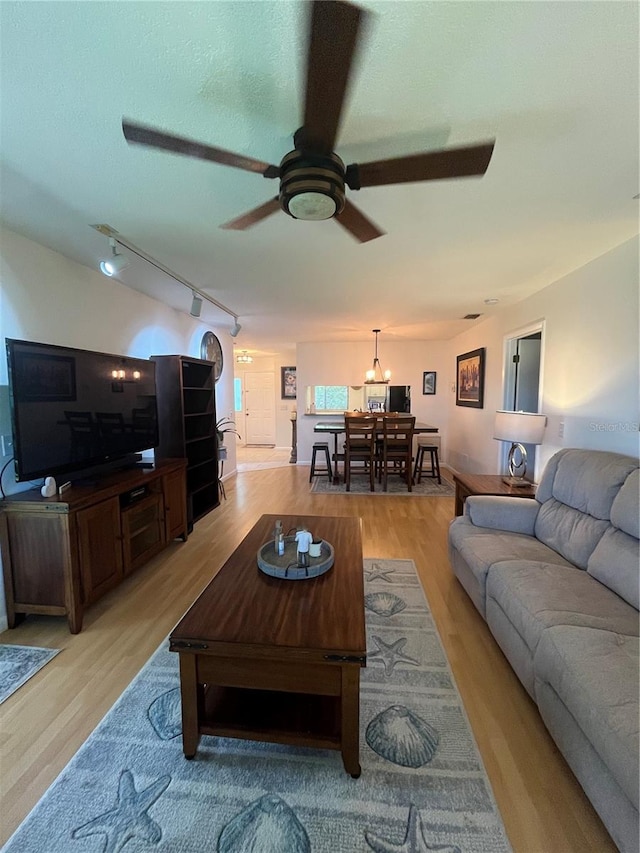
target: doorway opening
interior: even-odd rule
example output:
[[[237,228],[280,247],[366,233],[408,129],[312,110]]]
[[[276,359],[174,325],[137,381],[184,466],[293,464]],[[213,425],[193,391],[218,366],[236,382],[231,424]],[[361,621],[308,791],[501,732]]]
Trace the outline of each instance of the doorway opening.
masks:
[[[542,396],[544,337],[544,321],[540,321],[505,337],[504,346],[503,397],[503,410],[508,411],[518,411],[539,413]],[[524,444],[527,454],[527,468],[526,479],[534,481],[537,475],[536,445]],[[501,472],[505,473],[507,469],[507,459],[510,448],[508,442],[500,442],[499,458]]]

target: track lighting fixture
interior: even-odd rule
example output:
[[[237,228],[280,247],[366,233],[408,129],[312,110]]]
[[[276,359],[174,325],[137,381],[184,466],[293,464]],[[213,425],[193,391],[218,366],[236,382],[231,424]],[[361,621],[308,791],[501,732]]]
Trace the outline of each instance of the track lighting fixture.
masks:
[[[134,244],[110,226],[106,224],[97,224],[90,226],[109,239],[112,254],[110,258],[100,262],[100,270],[107,276],[113,276],[130,264],[129,257],[118,254],[116,246],[121,246],[129,252],[141,259],[171,278],[178,283],[191,291],[192,297],[190,314],[194,317],[200,317],[203,303],[207,302],[234,319],[234,325],[231,330],[231,334],[234,338],[240,331],[237,314],[229,308],[208,294],[203,291]]]
[[[192,302],[190,312],[191,317],[199,318],[201,314],[203,301],[194,291],[193,293]]]
[[[112,253],[111,257],[100,262],[100,270],[105,276],[112,277],[120,272],[129,265],[130,261],[126,256],[117,253],[117,244],[115,239],[111,238],[109,241],[111,247]]]

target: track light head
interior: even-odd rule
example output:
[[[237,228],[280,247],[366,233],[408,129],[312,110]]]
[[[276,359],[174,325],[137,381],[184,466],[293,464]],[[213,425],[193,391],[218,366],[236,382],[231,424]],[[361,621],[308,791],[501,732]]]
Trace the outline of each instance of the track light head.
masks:
[[[108,277],[112,277],[120,272],[128,266],[130,262],[126,256],[117,253],[117,244],[115,239],[111,238],[109,242],[110,242],[112,253],[111,257],[101,261],[99,267],[101,272]]]
[[[241,326],[236,318],[235,324],[234,325],[230,331],[230,335],[235,338],[239,333],[241,329]]]
[[[196,318],[200,318],[202,307],[203,301],[194,291],[190,311],[190,315]]]

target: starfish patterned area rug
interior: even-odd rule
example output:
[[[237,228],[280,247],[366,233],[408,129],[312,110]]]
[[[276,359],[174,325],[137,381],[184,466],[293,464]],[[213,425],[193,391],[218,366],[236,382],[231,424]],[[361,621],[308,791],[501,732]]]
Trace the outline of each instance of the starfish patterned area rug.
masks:
[[[14,692],[58,654],[60,650],[9,644],[1,644],[0,649],[0,704],[10,697]]]
[[[396,496],[400,495],[412,497],[426,496],[449,497],[454,496],[454,488],[450,482],[444,479],[439,485],[437,479],[423,476],[420,483],[414,483],[409,493],[406,482],[399,476],[394,474],[388,477],[387,491],[383,491],[383,485],[376,479],[374,492],[370,492],[370,483],[368,474],[359,474],[351,475],[350,491],[346,492],[346,488],[343,477],[336,485],[326,476],[315,476],[311,484],[311,491],[315,493],[330,494],[343,494]]]
[[[196,757],[188,762],[182,754],[178,659],[164,642],[2,850],[6,853],[108,853],[154,851],[166,853],[464,853],[508,853],[510,848],[470,726],[412,561],[368,559],[364,563],[367,634],[367,667],[361,670],[361,778],[353,779],[344,771],[340,752],[202,736]]]

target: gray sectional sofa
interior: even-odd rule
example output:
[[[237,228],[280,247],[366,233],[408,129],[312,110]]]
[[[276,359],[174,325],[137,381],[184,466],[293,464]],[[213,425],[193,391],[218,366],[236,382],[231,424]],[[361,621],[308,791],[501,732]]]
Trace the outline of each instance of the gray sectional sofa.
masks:
[[[452,521],[449,532],[449,553],[452,569],[484,618],[507,659],[536,704],[547,727],[620,850],[626,853],[639,853],[639,771],[639,500],[640,478],[637,459],[607,452],[569,449],[554,454],[544,471],[535,499],[480,496],[467,498],[464,515]]]

